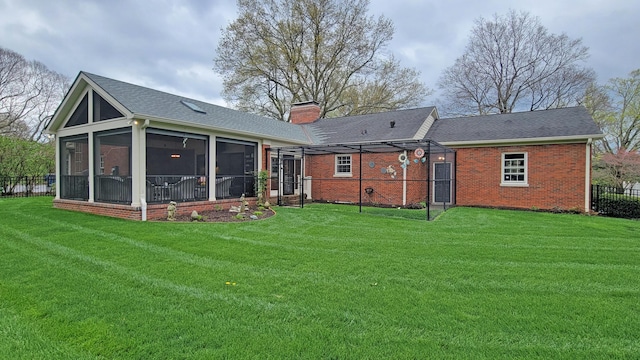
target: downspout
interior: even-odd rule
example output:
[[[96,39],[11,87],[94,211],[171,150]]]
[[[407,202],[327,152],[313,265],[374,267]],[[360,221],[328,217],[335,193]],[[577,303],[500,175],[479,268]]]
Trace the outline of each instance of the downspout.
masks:
[[[591,150],[592,138],[589,138],[586,144],[585,157],[585,211],[587,214],[590,210],[591,204],[590,205],[591,191]]]
[[[140,198],[141,206],[141,220],[143,221],[147,221],[147,203],[145,199],[145,196],[141,196]]]

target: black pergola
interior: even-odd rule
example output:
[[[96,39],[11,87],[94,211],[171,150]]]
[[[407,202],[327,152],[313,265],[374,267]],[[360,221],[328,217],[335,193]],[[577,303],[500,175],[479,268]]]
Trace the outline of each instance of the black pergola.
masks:
[[[362,155],[367,154],[390,153],[401,151],[413,152],[419,149],[423,149],[427,164],[426,171],[426,219],[430,220],[430,198],[431,194],[430,189],[432,156],[442,156],[443,159],[447,159],[447,154],[453,154],[453,162],[455,165],[455,150],[449,148],[430,139],[416,140],[387,141],[377,142],[359,142],[339,144],[307,145],[303,145],[280,147],[274,147],[269,149],[272,153],[276,153],[279,165],[284,156],[291,156],[298,157],[302,160],[301,171],[301,179],[305,179],[305,155],[312,155],[351,154],[358,154],[359,168],[359,212],[362,212],[362,168]],[[300,207],[304,208],[304,181],[300,181]],[[278,187],[277,204],[282,205],[282,196],[280,191],[281,187],[281,183]],[[278,171],[278,183],[283,182]],[[451,202],[455,204],[455,191],[454,196]],[[454,181],[456,176],[448,180]]]

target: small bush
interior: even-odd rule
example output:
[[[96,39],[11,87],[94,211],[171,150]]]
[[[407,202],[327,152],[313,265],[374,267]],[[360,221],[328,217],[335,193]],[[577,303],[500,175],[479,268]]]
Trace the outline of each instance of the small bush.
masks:
[[[261,211],[255,211],[254,214],[255,215],[259,217],[263,215],[263,212]]]

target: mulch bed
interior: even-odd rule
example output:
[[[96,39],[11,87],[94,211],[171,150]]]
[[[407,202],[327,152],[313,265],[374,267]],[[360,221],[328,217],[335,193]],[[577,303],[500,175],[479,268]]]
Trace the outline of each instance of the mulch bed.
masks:
[[[241,218],[237,217],[238,213],[232,212],[228,210],[213,210],[198,212],[198,214],[202,216],[202,219],[196,222],[234,222],[255,221],[265,219],[275,215],[274,211],[270,209],[259,210],[255,209],[248,209]],[[190,214],[176,216],[175,222],[193,222]],[[256,215],[259,219],[252,219],[251,216],[256,212],[262,212],[262,215]],[[157,221],[169,221],[165,218]]]

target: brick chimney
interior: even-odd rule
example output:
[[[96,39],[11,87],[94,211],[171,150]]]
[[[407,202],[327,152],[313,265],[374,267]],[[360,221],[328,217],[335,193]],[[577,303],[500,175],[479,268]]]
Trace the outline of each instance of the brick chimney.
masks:
[[[321,109],[318,103],[314,101],[309,101],[305,102],[292,104],[290,112],[290,122],[294,124],[302,124],[311,123],[320,118]]]

